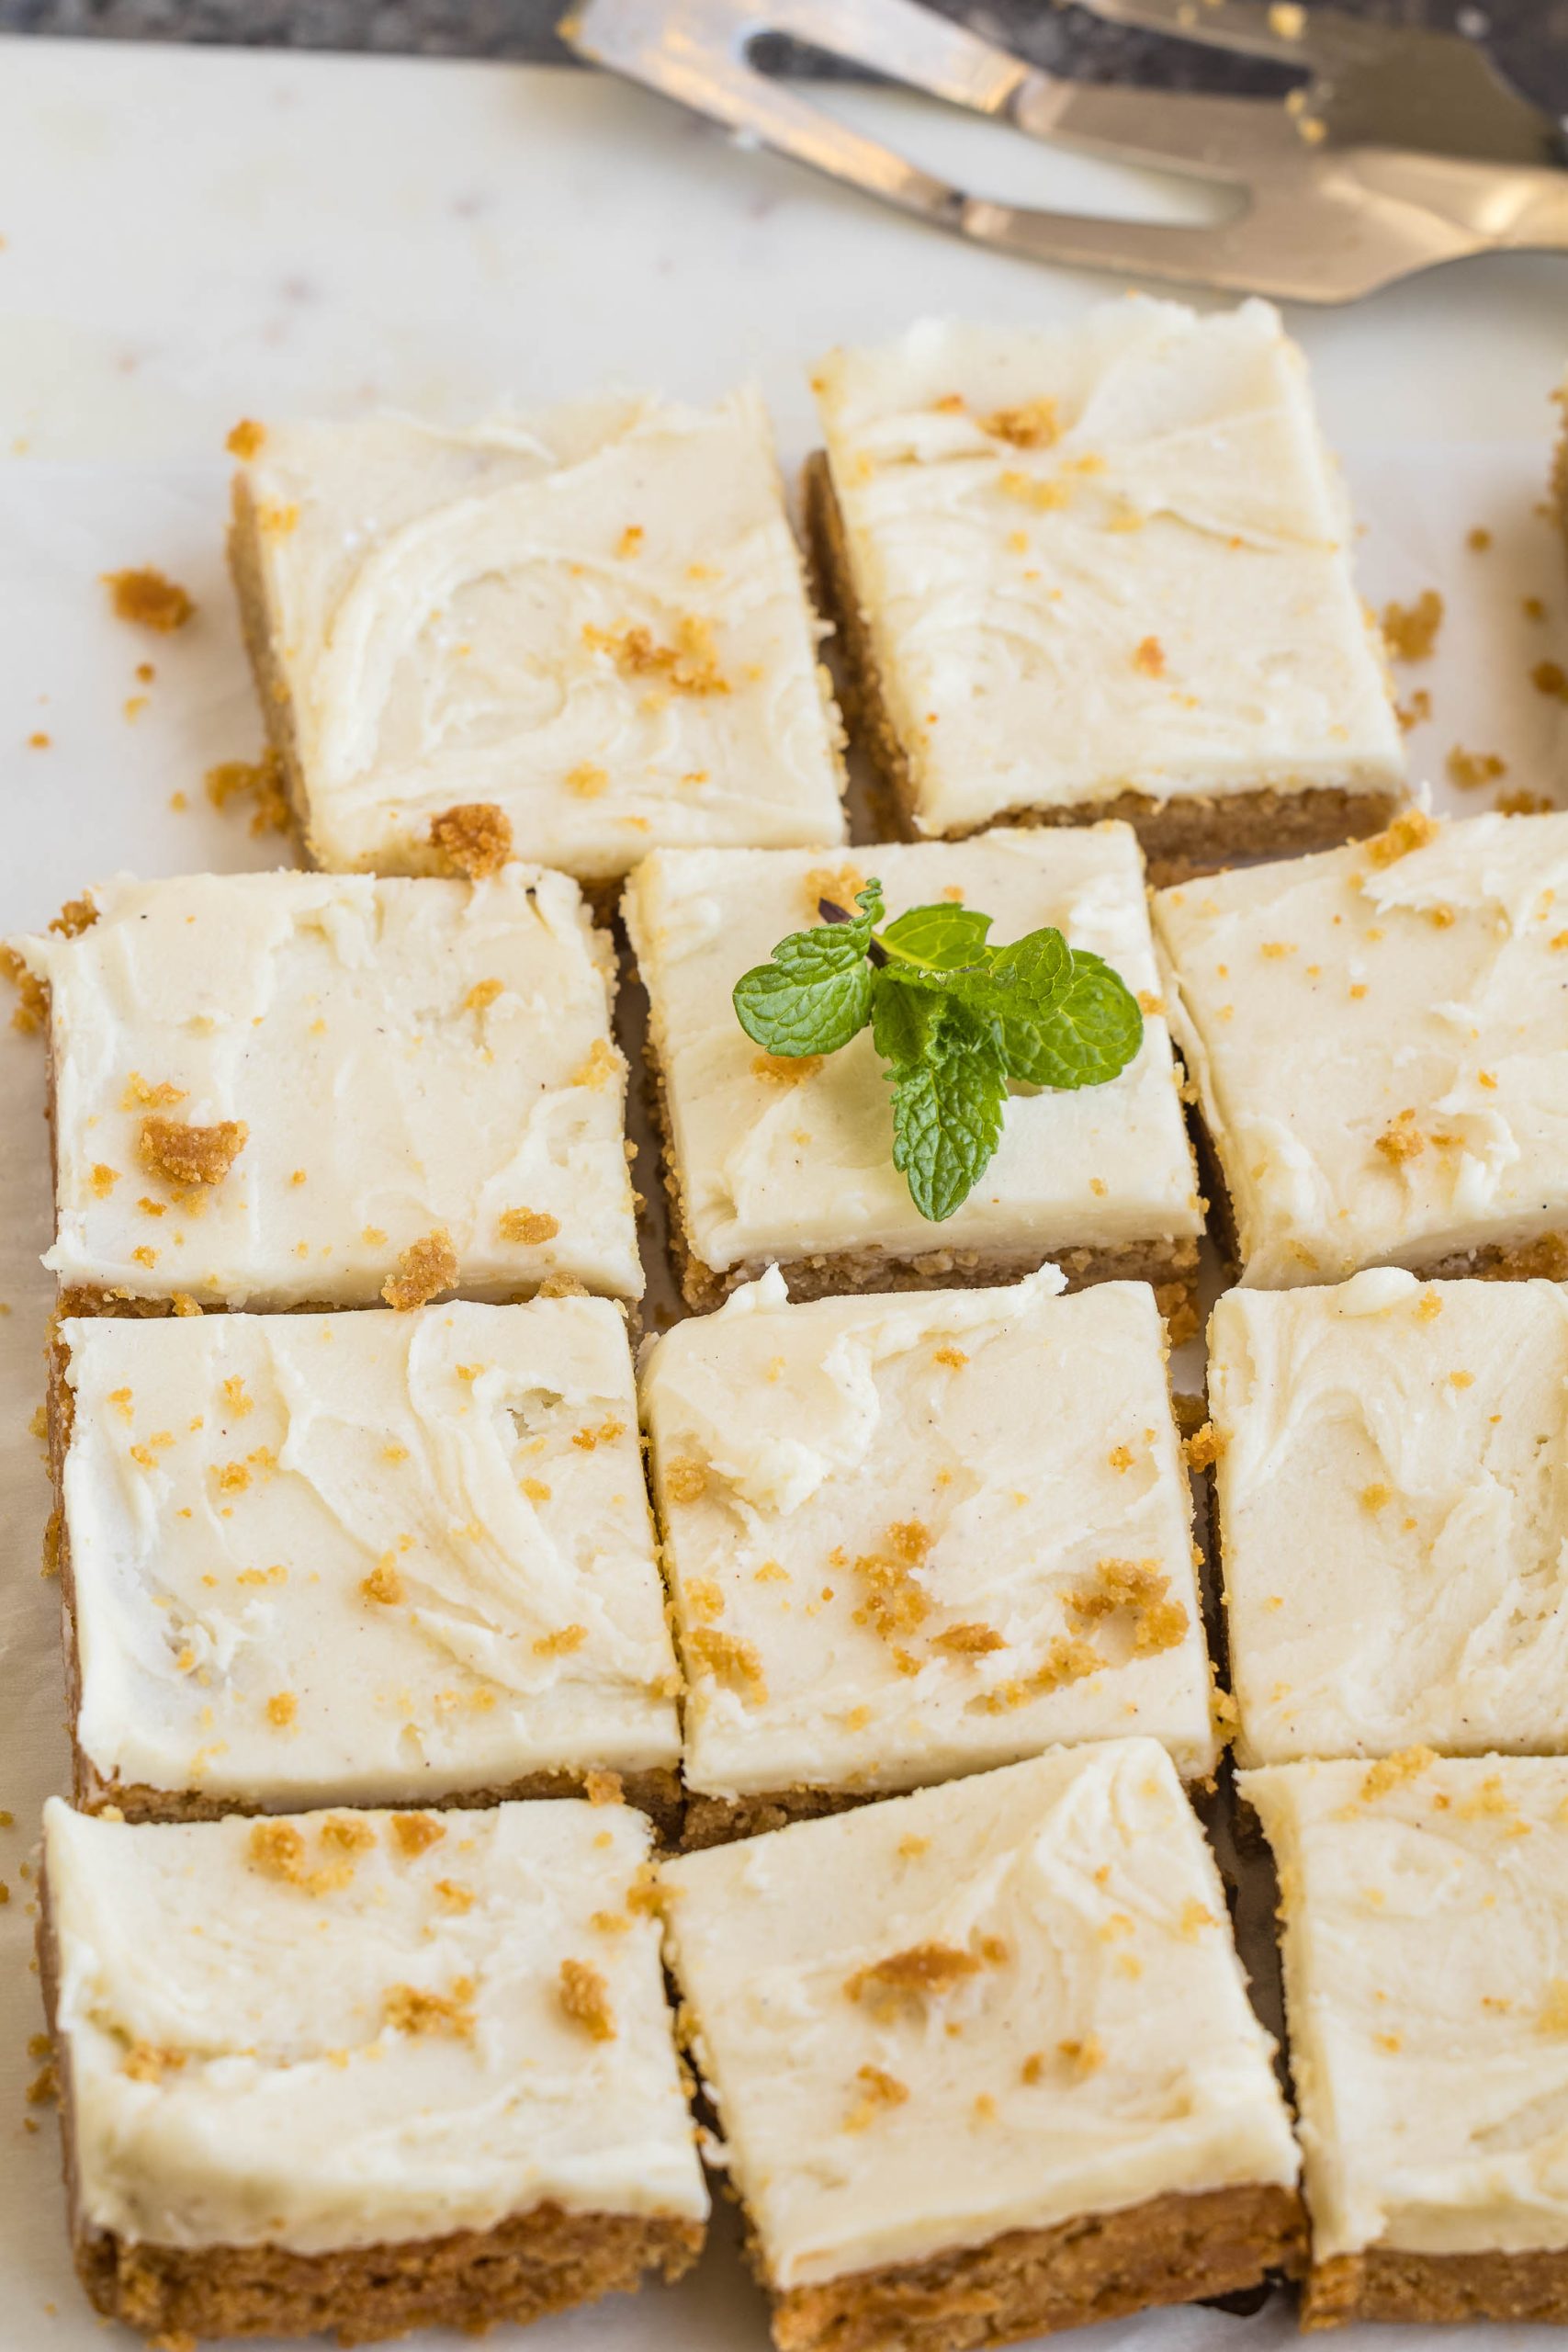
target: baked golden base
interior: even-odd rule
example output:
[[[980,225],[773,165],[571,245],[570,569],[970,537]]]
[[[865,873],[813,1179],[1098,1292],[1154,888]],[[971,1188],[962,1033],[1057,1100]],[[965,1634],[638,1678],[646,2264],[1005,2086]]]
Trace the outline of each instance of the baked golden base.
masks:
[[[897,1792],[853,1792],[822,1788],[798,1787],[732,1797],[688,1791],[681,1842],[684,1851],[716,1846],[771,1832],[800,1821],[820,1818],[854,1808]]]
[[[496,2322],[523,2324],[618,2291],[636,2290],[650,2273],[672,2281],[692,2266],[702,2248],[702,2226],[674,2218],[570,2212],[547,2203],[486,2231],[462,2231],[434,2238],[305,2256],[276,2246],[186,2248],[128,2243],[109,2234],[85,2233],[75,2242],[76,2268],[91,2301],[105,2315],[167,2337],[300,2336],[331,2330],[344,2346],[393,2337],[420,2327],[449,2326],[479,2333]]]
[[[898,839],[959,838],[1001,826],[1082,826],[1114,818],[1131,823],[1140,838],[1153,883],[1162,885],[1255,855],[1283,857],[1332,847],[1382,831],[1400,805],[1398,794],[1344,786],[1266,787],[1213,797],[1193,793],[1161,800],[1135,791],[1065,806],[1027,805],[997,810],[979,823],[934,834],[916,822],[916,795],[908,761],[882,690],[871,634],[857,597],[845,530],[824,453],[807,459],[803,477],[803,506],[818,605],[832,618],[841,659],[842,699],[854,738],[871,760],[877,786],[879,820]]]
[[[793,1300],[805,1301],[849,1294],[997,1285],[1019,1281],[1049,1261],[1059,1265],[1071,1291],[1111,1280],[1147,1281],[1153,1286],[1173,1345],[1179,1345],[1197,1329],[1196,1299],[1199,1246],[1196,1240],[1160,1238],[1123,1244],[1074,1244],[995,1253],[947,1244],[915,1255],[865,1248],[782,1261],[764,1256],[719,1271],[699,1258],[686,1230],[682,1190],[675,1162],[665,1080],[650,1026],[645,1055],[645,1085],[650,1118],[660,1140],[661,1165],[669,1203],[669,1251],[686,1306],[698,1314],[713,1311],[739,1285],[757,1280],[776,1261]]]
[[[74,1395],[65,1376],[70,1351],[56,1324],[51,1338],[46,1423],[55,1507],[51,1521],[51,1564],[61,1577],[68,1726],[73,1759],[73,1802],[81,1812],[113,1811],[134,1822],[198,1821],[276,1812],[293,1813],[330,1804],[334,1810],[352,1810],[364,1804],[398,1810],[435,1812],[491,1807],[511,1801],[583,1797],[601,1775],[618,1781],[622,1800],[650,1817],[661,1846],[673,1848],[679,1841],[686,1806],[678,1765],[619,1771],[608,1766],[536,1770],[505,1783],[454,1790],[436,1788],[392,1799],[354,1800],[348,1805],[302,1791],[214,1794],[127,1782],[103,1774],[84,1751],[77,1735],[82,1684],[76,1634],[78,1605],[64,1505],[63,1467],[74,1415]]]
[[[860,2272],[820,2285],[784,2291],[773,2300],[773,2333],[779,2352],[965,2352],[1164,2305],[1233,2293],[1258,2283],[1272,2270],[1297,2271],[1304,2256],[1305,2223],[1298,2194],[1277,2187],[1252,2184],[1191,2195],[1168,2194],[1118,2212],[1084,2215],[1047,2229],[1009,2233],[978,2248],[957,2251],[919,2263]]]
[[[1568,2251],[1487,2252],[1436,2256],[1376,2246],[1361,2254],[1334,2257],[1309,2268],[1303,2290],[1300,2324],[1306,2330],[1325,2329],[1359,2320],[1418,2323],[1445,2323],[1486,2320],[1522,2323],[1568,2323]]]

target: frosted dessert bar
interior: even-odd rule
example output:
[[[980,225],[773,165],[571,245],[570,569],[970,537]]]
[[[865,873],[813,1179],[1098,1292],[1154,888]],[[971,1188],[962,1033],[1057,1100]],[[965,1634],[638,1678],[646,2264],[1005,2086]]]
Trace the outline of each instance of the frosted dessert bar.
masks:
[[[408,1313],[68,1319],[58,1332],[51,1413],[78,1804],[155,1819],[336,1804],[468,1804],[563,1792],[626,1793],[671,1829],[680,1816],[677,1680],[641,1464],[629,1345],[619,1309],[607,1301],[558,1297],[510,1307],[458,1302]]]
[[[463,1815],[355,1813],[140,1826],[80,1815],[54,1798],[46,1805],[40,1956],[59,2075],[73,2242],[81,2279],[98,2312],[165,2339],[332,2331],[351,2343],[419,2327],[525,2321],[690,2267],[703,2242],[707,2200],[680,2079],[654,1920],[645,1906],[649,1827],[632,1811],[566,1801]]]
[[[611,1036],[614,956],[567,876],[513,865],[481,883],[264,872],[140,882],[123,876],[93,891],[75,935],[42,934],[16,943],[25,965],[47,986],[58,1232],[44,1262],[59,1275],[64,1312],[418,1305],[450,1292],[502,1301],[557,1286],[636,1298],[642,1289],[624,1126],[626,1065]]]
[[[1012,1286],[788,1303],[777,1272],[734,1294],[717,1315],[682,1322],[651,1347],[641,1379],[668,1574],[685,1668],[686,1841],[697,1844],[1032,1755],[1050,1745],[1147,1731],[1164,1742],[1189,1780],[1213,1770],[1209,1667],[1192,1561],[1191,1504],[1167,1383],[1164,1327],[1147,1285],[1109,1283],[1068,1297],[1054,1267]]]
[[[1339,1287],[1227,1293],[1210,1319],[1209,1385],[1233,1692],[1239,1707],[1241,1759],[1265,1765],[1313,1755],[1380,1757],[1420,1743],[1447,1753],[1568,1750],[1568,1293],[1551,1282],[1421,1283],[1401,1269],[1371,1269]]]
[[[688,1304],[704,1308],[778,1262],[794,1295],[1010,1281],[1055,1259],[1075,1283],[1115,1275],[1153,1281],[1172,1310],[1184,1301],[1203,1220],[1150,939],[1141,856],[1131,829],[1115,824],[1072,833],[1001,830],[963,843],[878,846],[830,863],[812,851],[656,852],[630,877],[624,911],[651,1011],[649,1053],[664,1139],[673,1244]],[[883,883],[889,920],[912,906],[954,899],[992,916],[997,945],[1047,925],[1109,961],[1138,998],[1145,1016],[1142,1049],[1113,1081],[1070,1091],[1014,1092],[1004,1105],[1000,1146],[964,1204],[941,1225],[921,1217],[892,1160],[891,1094],[869,1030],[822,1060],[761,1054],[737,1021],[732,989],[783,937],[817,921],[821,899],[845,906],[872,876]]]
[[[1154,1740],[1132,1738],[1068,1750],[666,1863],[667,1941],[692,2053],[716,2111],[780,2347],[807,2352],[852,2342],[948,2352],[1239,2290],[1297,2260],[1302,2239],[1296,2152],[1266,2035],[1250,2008],[1216,1869],[1166,1751]]]
[[[1261,1817],[1280,1870],[1286,2003],[1313,2241],[1302,2319],[1309,2328],[1356,2321],[1568,2321],[1568,2193],[1562,2119],[1568,2101],[1568,1761],[1553,1758],[1438,1758],[1417,1747],[1371,1764],[1346,1759],[1280,1765],[1241,1775],[1241,1791]]]
[[[839,842],[844,834],[840,733],[761,398],[743,390],[705,410],[636,397],[591,400],[451,431],[386,414],[347,424],[248,423],[238,428],[231,560],[260,695],[310,854],[320,866],[399,874],[468,869],[511,850],[604,888],[655,844]]]
[[[1323,854],[1228,874],[1160,891],[1154,905],[1173,1030],[1194,1082],[1216,1171],[1208,1188],[1228,1218],[1243,1282],[1264,1288],[1337,1281],[1365,1266],[1392,1261],[1427,1275],[1568,1273],[1568,1057],[1562,1052],[1564,985],[1568,985],[1568,814],[1492,816],[1441,825],[1413,808],[1377,838]]]
[[[1376,830],[1393,813],[1405,766],[1376,633],[1354,589],[1348,503],[1315,418],[1303,359],[1271,308],[1258,300],[1204,318],[1171,302],[1128,299],[1051,331],[922,322],[888,346],[834,351],[814,376],[828,449],[807,469],[807,503],[816,561],[846,649],[852,716],[907,833],[955,837],[995,823],[1065,824],[1118,816],[1135,823],[1151,859],[1166,862],[1315,848]]]

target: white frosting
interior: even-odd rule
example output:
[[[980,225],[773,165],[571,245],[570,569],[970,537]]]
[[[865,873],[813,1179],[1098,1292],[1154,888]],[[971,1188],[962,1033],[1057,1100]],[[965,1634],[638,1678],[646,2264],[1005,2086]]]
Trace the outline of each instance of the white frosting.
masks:
[[[674,1894],[667,1939],[728,2148],[728,2163],[772,2285],[784,2290],[1178,2193],[1296,2179],[1297,2157],[1265,2034],[1250,2009],[1213,1861],[1163,1748],[1138,1737],[1069,1750],[764,1837],[682,1857],[661,1871]],[[980,1963],[942,1990],[897,2000],[848,1996],[845,1983],[893,1956],[934,1943]],[[869,2066],[894,2086],[880,2097]]]
[[[1516,1247],[1568,1226],[1568,1057],[1562,1052],[1562,991],[1568,981],[1568,814],[1483,818],[1443,825],[1427,843],[1397,856],[1402,832],[1312,857],[1229,873],[1158,893],[1154,903],[1173,1028],[1196,1081],[1235,1213],[1246,1283],[1272,1288],[1334,1280],[1384,1259],[1420,1268],[1491,1244]]]
[[[1423,1742],[1450,1753],[1568,1748],[1568,1295],[1555,1283],[1445,1283],[1424,1287],[1396,1270],[1374,1270],[1338,1289],[1229,1293],[1211,1318],[1209,1374],[1233,1675],[1246,1761],[1271,1764],[1307,1755],[1379,1755]]]
[[[698,1259],[718,1271],[815,1253],[865,1250],[922,1254],[969,1249],[1005,1257],[1199,1235],[1202,1221],[1167,1026],[1157,1012],[1147,1015],[1143,1049],[1119,1078],[1102,1086],[1009,1098],[998,1152],[962,1208],[941,1226],[921,1218],[891,1159],[892,1127],[886,1072],[867,1031],[820,1063],[773,1068],[738,1024],[731,1000],[735,981],[787,934],[816,921],[818,897],[852,890],[857,876],[882,879],[888,916],[953,895],[993,917],[998,944],[1048,924],[1105,958],[1154,1004],[1157,987],[1139,854],[1130,829],[1111,825],[1080,831],[999,831],[957,844],[878,845],[826,862],[821,852],[657,853],[634,873],[625,915],[651,1004],[652,1034],[665,1083],[684,1225]]]
[[[748,390],[707,411],[631,397],[592,401],[449,433],[389,415],[345,424],[271,424],[245,475],[261,519],[259,545],[275,652],[288,686],[315,858],[325,866],[428,871],[430,819],[453,804],[492,800],[510,817],[518,853],[595,880],[623,874],[652,843],[837,842],[843,838],[838,718],[816,657],[819,629],[807,604],[761,398]],[[711,643],[714,690],[691,692],[660,670],[617,659],[613,642],[640,628],[655,653]]]
[[[1568,1762],[1550,1758],[1427,1761],[1409,1755],[1380,1793],[1366,1764],[1348,1760],[1277,1766],[1241,1776],[1242,1792],[1258,1810],[1280,1866],[1292,2064],[1317,2260],[1382,2245],[1437,2256],[1568,2246]]]
[[[1162,1323],[1146,1285],[1112,1283],[1062,1298],[1062,1276],[1053,1266],[1012,1287],[787,1303],[776,1271],[713,1316],[680,1324],[652,1348],[642,1382],[673,1598],[686,1660],[686,1780],[697,1790],[728,1796],[802,1784],[895,1790],[1034,1754],[1046,1745],[1143,1731],[1165,1740],[1188,1778],[1213,1769],[1209,1670],[1191,1560],[1190,1503],[1167,1386]],[[1137,1563],[1166,1609],[1076,1612],[1073,1599],[1105,1595],[1096,1571],[1105,1560]],[[750,1647],[752,1676],[704,1657],[708,1627]],[[943,1646],[954,1628],[979,1648]]]
[[[532,1771],[674,1765],[679,1756],[673,1661],[643,1479],[629,1351],[619,1310],[606,1302],[576,1298],[324,1316],[84,1318],[62,1326],[74,1414],[62,1485],[81,1678],[77,1742],[103,1779],[271,1803],[414,1803],[508,1783]]]
[[[45,1871],[59,1961],[57,2044],[72,2113],[81,2217],[90,2228],[166,2247],[278,2245],[304,2255],[487,2228],[547,2201],[572,2211],[705,2218],[708,2205],[680,2081],[653,1921],[624,1905],[649,1849],[648,1823],[628,1809],[560,1801],[444,1815],[424,1850],[411,1853],[385,1813],[335,1816],[364,1845],[333,1843],[329,1815],[297,1815],[299,1883],[258,1865],[254,1841],[285,1826],[244,1821],[137,1826],[78,1815],[55,1798],[45,1806]],[[599,1971],[615,2035],[599,2040],[562,2007],[559,1970],[568,1959]]]
[[[43,1261],[67,1283],[106,1284],[120,1294],[275,1308],[307,1301],[344,1306],[375,1303],[403,1250],[439,1229],[449,1234],[467,1294],[507,1297],[561,1275],[610,1294],[637,1297],[643,1286],[624,1143],[625,1063],[609,1038],[614,962],[607,936],[592,930],[576,887],[561,875],[511,865],[483,883],[282,873],[114,881],[92,890],[99,919],[73,940],[46,933],[17,943],[28,964],[49,983],[57,1150],[57,1239]],[[179,1090],[162,1114],[200,1125],[242,1121],[248,1136],[223,1181],[180,1190],[147,1170],[138,1149],[149,1090]],[[502,1219],[520,1208],[558,1227],[542,1241],[507,1239]]]
[[[1103,803],[1130,789],[1163,799],[1313,786],[1388,789],[1404,775],[1404,757],[1374,633],[1353,592],[1347,500],[1315,422],[1304,363],[1270,307],[1257,300],[1207,318],[1170,302],[1133,299],[1103,307],[1072,326],[1044,331],[920,322],[888,347],[835,352],[816,376],[836,492],[883,692],[912,776],[916,821],[926,832],[959,831],[1018,808]]]

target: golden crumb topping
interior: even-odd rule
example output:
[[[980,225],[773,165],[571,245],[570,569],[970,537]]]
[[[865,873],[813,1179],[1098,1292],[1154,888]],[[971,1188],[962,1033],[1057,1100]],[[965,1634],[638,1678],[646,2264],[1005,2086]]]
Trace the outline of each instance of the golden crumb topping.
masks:
[[[1372,837],[1361,845],[1374,865],[1383,868],[1437,839],[1441,830],[1439,824],[1423,809],[1413,806],[1400,812],[1382,833]]]
[[[585,762],[572,767],[564,779],[567,789],[577,797],[591,799],[602,796],[608,787],[610,780],[607,771],[600,766]]]
[[[619,1804],[625,1803],[624,1785],[621,1776],[613,1770],[595,1769],[585,1772],[583,1785],[588,1803],[595,1806]]]
[[[1050,397],[1040,397],[1014,406],[1002,408],[976,420],[982,432],[1018,448],[1044,448],[1053,446],[1060,435],[1057,403]]]
[[[1362,1802],[1371,1802],[1417,1778],[1438,1759],[1430,1747],[1416,1746],[1379,1759],[1371,1766],[1362,1781],[1359,1793]]]
[[[268,1720],[276,1728],[287,1728],[296,1723],[298,1713],[298,1699],[293,1691],[280,1691],[270,1696],[265,1702],[265,1710]]]
[[[1183,1603],[1169,1598],[1169,1578],[1156,1561],[1108,1558],[1097,1563],[1094,1585],[1069,1592],[1064,1605],[1077,1617],[1091,1622],[1126,1610],[1134,1613],[1133,1647],[1135,1655],[1148,1655],[1179,1645],[1187,1632],[1190,1618]]]
[[[621,1069],[620,1057],[604,1037],[597,1037],[593,1041],[583,1062],[573,1074],[570,1083],[597,1091],[618,1075]]]
[[[1413,1107],[1405,1107],[1375,1139],[1374,1148],[1392,1163],[1397,1166],[1420,1156],[1426,1148],[1427,1137],[1415,1125],[1416,1113]]]
[[[935,1940],[908,1948],[857,1970],[843,1984],[848,1999],[882,2008],[943,1996],[964,1981],[979,1973],[983,1964],[978,1957],[964,1949]]]
[[[718,1680],[739,1690],[746,1705],[764,1703],[768,1695],[766,1679],[760,1652],[751,1641],[721,1628],[703,1625],[691,1630],[684,1645],[694,1669],[710,1674]]]
[[[260,1874],[295,1887],[315,1897],[340,1890],[350,1883],[354,1873],[354,1861],[342,1854],[337,1860],[310,1867],[305,1836],[293,1822],[276,1819],[261,1819],[253,1823],[247,1844],[247,1864]],[[322,1843],[330,1847],[333,1842],[323,1836]]]
[[[1158,638],[1152,635],[1144,637],[1135,649],[1133,658],[1134,666],[1142,673],[1153,679],[1164,678],[1167,671],[1166,654]]]
[[[750,1064],[751,1075],[764,1083],[785,1087],[795,1086],[813,1076],[822,1067],[822,1057],[813,1055],[783,1057],[762,1052],[754,1057]]]
[[[601,1971],[592,1963],[569,1958],[561,1962],[558,1983],[558,1998],[563,2014],[596,2041],[606,2041],[615,2037],[616,2028],[606,1980]]]
[[[1547,660],[1534,665],[1529,673],[1532,685],[1540,693],[1547,697],[1568,703],[1568,673],[1562,664],[1554,661]]]
[[[995,1628],[982,1621],[966,1621],[949,1627],[932,1637],[932,1646],[958,1657],[976,1657],[989,1654],[1006,1645],[1004,1636]]]
[[[249,1137],[245,1122],[230,1120],[203,1125],[151,1114],[141,1121],[139,1136],[140,1157],[150,1172],[173,1185],[214,1185],[225,1180]]]
[[[457,804],[431,819],[428,840],[448,866],[474,881],[497,873],[513,854],[513,832],[510,819],[496,803]]]
[[[446,1836],[446,1825],[428,1813],[394,1814],[390,1823],[390,1834],[399,1850],[408,1858],[416,1858]]]
[[[1224,1441],[1216,1430],[1212,1421],[1205,1421],[1184,1443],[1183,1449],[1189,1466],[1197,1471],[1207,1469],[1216,1462],[1224,1448]]]
[[[457,1284],[459,1278],[458,1261],[448,1230],[439,1228],[411,1244],[399,1257],[394,1273],[382,1284],[380,1296],[396,1310],[407,1312],[424,1305]]]
[[[535,1638],[532,1646],[534,1654],[543,1657],[560,1657],[570,1655],[581,1649],[588,1641],[588,1628],[578,1623],[573,1623]]]
[[[705,1464],[691,1457],[679,1457],[671,1462],[665,1471],[664,1483],[670,1498],[679,1504],[693,1504],[701,1499],[707,1490],[708,1473]]]
[[[456,1978],[448,1994],[441,1994],[426,1988],[397,1984],[389,1989],[383,2001],[382,2022],[385,2030],[413,2037],[445,2035],[464,2039],[471,2038],[476,2025],[472,2004],[476,1987],[471,1977]]]
[[[1568,1982],[1561,1978],[1554,1978],[1549,1981],[1546,1996],[1537,2019],[1537,2030],[1543,2034],[1558,2037],[1568,2034]]]
[[[361,1815],[332,1815],[321,1825],[320,1834],[323,1846],[344,1852],[361,1852],[373,1848],[377,1836],[370,1824]]]
[[[1056,1636],[1048,1645],[1042,1661],[1030,1674],[998,1684],[995,1689],[970,1702],[970,1705],[990,1713],[1009,1712],[1101,1670],[1109,1661],[1089,1643],[1077,1637]]]
[[[279,754],[269,746],[256,762],[229,761],[218,763],[206,772],[205,786],[209,802],[221,810],[231,800],[250,798],[254,803],[250,831],[255,837],[270,832],[284,834],[291,830],[293,820]]]
[[[908,2086],[899,2079],[875,2065],[867,2064],[858,2068],[856,2076],[859,2097],[845,2119],[843,2129],[849,2132],[858,2132],[868,2128],[877,2116],[908,2101],[910,2095]]]
[[[373,1602],[388,1606],[398,1605],[405,1597],[405,1589],[391,1555],[388,1553],[361,1582],[359,1589],[363,1596]]]
[[[635,625],[616,633],[585,624],[582,637],[592,650],[608,654],[623,677],[657,679],[675,691],[699,697],[729,694],[731,686],[719,671],[713,623],[705,618],[688,615],[679,617],[671,644],[659,644],[647,628]]]
[[[186,2062],[186,2052],[175,2047],[156,2045],[137,2039],[131,2043],[123,2065],[123,2072],[131,2078],[141,2082],[159,2083],[166,2073],[179,2071]]]
[[[809,869],[804,878],[803,890],[809,910],[815,917],[823,899],[848,911],[853,910],[858,893],[865,888],[865,876],[859,868],[848,865],[836,868],[819,866]]]
[[[1418,662],[1431,656],[1444,616],[1444,604],[1441,595],[1434,590],[1424,591],[1414,604],[1407,606],[1393,601],[1385,605],[1381,617],[1382,634],[1392,658],[1402,662]]]
[[[518,1205],[502,1211],[499,1220],[499,1234],[504,1241],[526,1245],[541,1244],[557,1237],[560,1230],[559,1219],[550,1213]]]
[[[186,591],[152,567],[140,567],[104,574],[103,579],[109,590],[115,617],[164,633],[175,631],[189,622],[197,607]]]
[[[1059,2053],[1079,2076],[1089,2076],[1104,2065],[1106,2053],[1098,2036],[1091,2034],[1081,2039],[1072,2038],[1060,2041],[1057,2046]]]
[[[226,437],[225,447],[230,453],[243,460],[248,460],[258,455],[265,440],[265,427],[254,420],[245,417],[236,424]]]

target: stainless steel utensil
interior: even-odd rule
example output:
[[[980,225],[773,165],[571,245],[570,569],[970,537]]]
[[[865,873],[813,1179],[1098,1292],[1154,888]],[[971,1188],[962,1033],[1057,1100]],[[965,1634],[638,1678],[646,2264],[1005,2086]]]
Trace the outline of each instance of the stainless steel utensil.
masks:
[[[1507,89],[1475,45],[1452,33],[1384,27],[1290,0],[1085,0],[1099,17],[1294,64],[1303,78],[1284,101],[1076,84],[1031,66],[911,0],[581,0],[559,28],[576,53],[750,138],[950,231],[1031,258],[1325,304],[1350,300],[1438,263],[1495,250],[1568,250],[1568,185],[1560,125]],[[929,174],[757,68],[751,52],[765,34],[784,34],[1035,137],[1224,185],[1236,203],[1234,216],[1213,226],[1134,221],[990,201]]]

